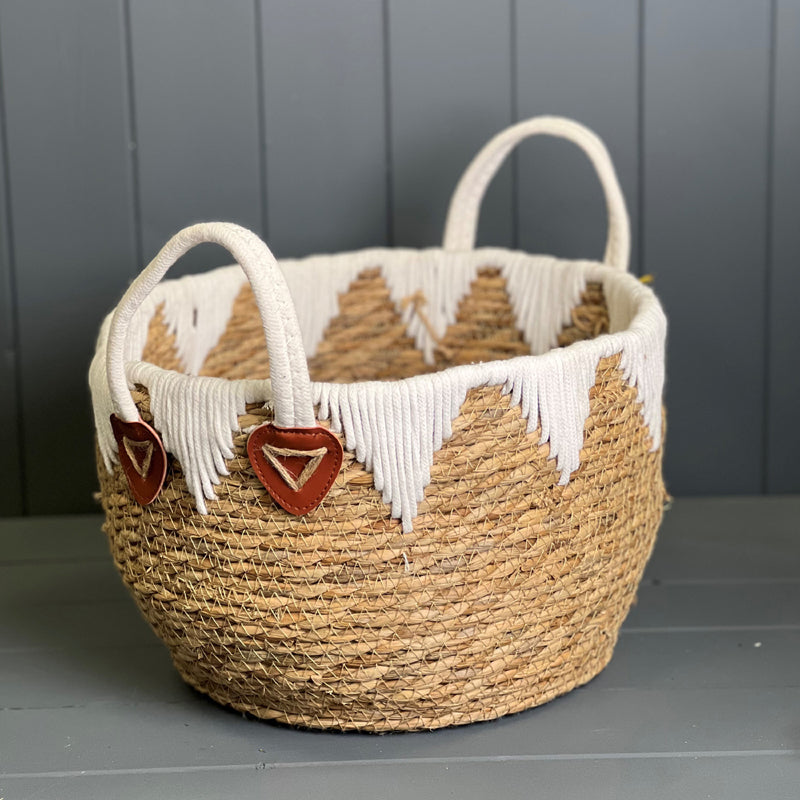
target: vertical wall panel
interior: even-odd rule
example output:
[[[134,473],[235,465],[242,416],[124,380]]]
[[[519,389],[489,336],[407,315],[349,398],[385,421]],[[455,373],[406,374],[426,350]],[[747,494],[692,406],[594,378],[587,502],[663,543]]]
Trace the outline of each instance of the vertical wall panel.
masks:
[[[494,134],[512,122],[511,39],[510,2],[485,3],[478,0],[389,0],[388,8],[391,102],[391,135],[393,182],[393,231],[396,246],[437,246],[441,241],[449,199],[460,176],[474,154]],[[480,218],[478,244],[503,246],[512,244],[513,221],[510,165],[506,165],[488,192]]]
[[[83,0],[78,5],[50,0],[9,0],[0,4],[0,48],[3,60],[20,329],[20,355],[22,366],[23,438],[26,459],[28,507],[32,513],[63,512],[91,509],[96,480],[93,471],[93,438],[86,375],[101,317],[113,304],[133,270],[132,195],[125,90],[121,4],[104,0]]]
[[[198,3],[194,0],[132,0],[130,10],[135,120],[144,260],[149,260],[174,232],[197,221],[220,220],[237,222],[262,233],[259,107],[257,84],[255,10],[253,0],[230,0],[224,3]],[[218,248],[207,247],[188,253],[173,274],[231,262],[230,256]]]
[[[772,257],[770,281],[769,318],[770,370],[768,388],[768,439],[767,490],[773,492],[800,492],[800,426],[797,421],[800,410],[800,337],[797,326],[797,299],[800,295],[800,0],[777,0],[774,125],[772,171]]]
[[[5,167],[4,121],[0,119],[0,516],[16,515],[23,512],[20,447],[18,425],[18,411],[17,358],[12,267],[12,253],[8,226],[7,177]],[[4,107],[0,102],[0,115]]]
[[[334,4],[308,0],[262,0],[263,62],[267,144],[267,202],[269,242],[279,256],[292,256],[385,244],[386,235],[386,169],[382,10],[380,0],[340,0]]]
[[[544,114],[569,116],[596,130],[609,148],[623,188],[631,218],[633,239],[632,269],[638,269],[639,81],[639,3],[635,0],[567,0],[557,3],[540,0],[518,0],[516,33],[518,108],[520,118]],[[518,201],[519,245],[524,250],[576,258],[602,258],[608,226],[602,191],[589,160],[570,143],[540,137],[520,147]]]
[[[669,486],[676,493],[715,493],[760,492],[762,484],[764,388],[764,329],[770,19],[769,2],[746,0],[732,4],[723,0],[655,0],[645,5],[644,114],[645,259],[670,318],[667,402],[670,424],[666,453]]]

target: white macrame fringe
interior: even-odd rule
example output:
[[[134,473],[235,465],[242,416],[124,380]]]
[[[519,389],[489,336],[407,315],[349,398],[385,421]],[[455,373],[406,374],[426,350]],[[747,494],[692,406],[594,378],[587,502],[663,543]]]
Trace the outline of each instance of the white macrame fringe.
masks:
[[[279,261],[293,298],[307,356],[315,354],[327,327],[339,311],[338,298],[364,269],[379,268],[390,292],[390,297],[426,363],[433,364],[436,341],[413,306],[403,302],[420,292],[425,301],[422,311],[437,338],[443,337],[448,327],[455,322],[459,305],[467,295],[481,267],[497,266],[507,283],[507,289],[519,328],[534,354],[544,353],[555,345],[558,333],[564,325],[569,324],[571,311],[579,302],[586,283],[580,270],[568,270],[555,258],[488,248],[464,253],[446,253],[439,249],[415,251],[398,249],[390,250],[374,249],[351,253]]]
[[[155,427],[160,431],[165,449],[176,457],[182,466],[188,489],[194,495],[199,513],[207,513],[206,500],[213,500],[215,496],[214,486],[220,482],[220,477],[229,474],[225,461],[234,457],[232,432],[238,429],[238,416],[245,413],[247,403],[271,402],[271,383],[267,380],[246,380],[228,381],[216,378],[183,375],[143,362],[133,362],[126,370],[131,381],[148,387]]]
[[[619,353],[626,381],[636,387],[655,450],[660,446],[666,319],[653,293],[628,274],[591,262],[564,263],[551,258],[490,249],[454,254],[431,251],[377,250],[280,262],[296,305],[306,353],[314,354],[327,326],[338,311],[338,296],[364,268],[379,266],[399,311],[404,298],[421,290],[428,301],[425,312],[437,337],[443,335],[481,266],[500,266],[521,332],[535,355],[457,367],[400,381],[345,384],[312,383],[312,393],[320,419],[329,419],[332,429],[344,435],[346,446],[374,477],[374,485],[408,532],[430,479],[433,455],[452,434],[451,425],[471,389],[486,385],[501,386],[528,421],[529,433],[539,428],[541,443],[548,442],[564,484],[579,466],[585,420],[589,413],[589,397],[599,359]],[[165,448],[179,460],[200,513],[204,513],[232,453],[233,434],[248,402],[271,402],[270,381],[232,381],[179,374],[139,361],[153,314],[160,304],[186,370],[196,373],[223,332],[243,279],[237,266],[161,284],[134,317],[126,349],[128,381],[148,386],[155,426],[162,434]],[[602,281],[610,318],[611,334],[552,351],[558,335],[589,280]],[[90,376],[99,446],[107,469],[118,459],[109,421],[112,407],[105,374],[105,343],[108,332],[108,318],[101,330]],[[412,312],[405,314],[408,331],[430,362],[435,344],[427,329]]]
[[[246,280],[244,273],[237,268],[231,276],[223,273],[224,279],[214,280],[214,291],[209,293],[206,282],[198,280],[198,276],[186,276],[177,280],[172,291],[165,294],[163,302],[162,313],[168,331],[176,337],[176,349],[179,360],[188,374],[195,375],[200,371],[208,355],[223,334],[230,319],[234,302]],[[216,275],[220,275],[221,270],[215,270]],[[192,333],[185,336],[184,331]]]

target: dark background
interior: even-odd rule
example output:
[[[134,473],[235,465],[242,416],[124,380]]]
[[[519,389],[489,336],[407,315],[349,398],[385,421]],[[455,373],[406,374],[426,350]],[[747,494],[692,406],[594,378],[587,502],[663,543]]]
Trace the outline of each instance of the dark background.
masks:
[[[667,480],[674,494],[774,493],[800,490],[800,369],[797,300],[800,295],[800,0],[515,0],[224,0],[0,0],[0,353],[0,515],[90,511],[95,482],[86,373],[99,323],[137,272],[175,230],[200,219],[236,220],[263,235],[279,257],[376,245],[425,246],[439,243],[450,191],[471,156],[490,135],[519,118],[545,113],[571,115],[604,137],[617,164],[633,221],[634,271],[651,274],[669,315]],[[605,232],[601,194],[585,158],[566,143],[539,140],[526,143],[492,187],[483,212],[480,242],[572,257],[600,257]],[[210,248],[192,253],[174,273],[227,263],[223,251]]]

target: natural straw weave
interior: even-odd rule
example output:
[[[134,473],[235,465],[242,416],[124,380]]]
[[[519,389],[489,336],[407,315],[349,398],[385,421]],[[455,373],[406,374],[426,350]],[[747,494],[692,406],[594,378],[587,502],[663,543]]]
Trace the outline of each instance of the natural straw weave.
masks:
[[[163,494],[145,508],[134,502],[119,466],[109,472],[99,463],[106,529],[116,563],[144,615],[170,650],[176,667],[188,683],[223,704],[265,718],[308,727],[383,731],[427,729],[489,719],[538,705],[590,680],[607,664],[650,553],[662,512],[661,449],[654,453],[635,390],[624,381],[615,355],[599,362],[579,467],[565,486],[537,432],[527,433],[527,422],[497,386],[472,389],[453,424],[453,435],[435,455],[429,483],[411,534],[389,515],[371,476],[349,451],[331,492],[313,514],[296,518],[273,506],[247,460],[245,430],[271,417],[261,406],[249,406],[234,438],[235,455],[207,515],[198,514],[178,462],[171,458]],[[340,309],[310,365],[312,380],[337,381],[399,378],[456,364],[527,354],[499,269],[481,269],[453,324],[439,343],[436,366],[427,366],[406,331],[378,269],[364,271],[340,299]],[[203,374],[237,378],[264,378],[268,369],[260,323],[249,288],[243,288],[227,329],[204,363]],[[564,345],[608,331],[608,317],[600,284],[589,284],[558,344]],[[158,313],[152,322],[143,359],[178,369],[173,340]],[[143,419],[150,421],[148,393],[141,388],[133,394]],[[416,298],[415,310],[424,315],[424,298]]]

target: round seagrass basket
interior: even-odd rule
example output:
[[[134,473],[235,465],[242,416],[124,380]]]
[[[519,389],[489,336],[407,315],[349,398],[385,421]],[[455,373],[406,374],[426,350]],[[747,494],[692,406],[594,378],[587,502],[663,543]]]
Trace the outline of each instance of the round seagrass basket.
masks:
[[[186,682],[223,704],[260,717],[308,727],[380,731],[428,729],[490,719],[546,702],[590,680],[607,664],[653,545],[665,497],[661,471],[665,317],[652,291],[628,273],[629,225],[622,195],[605,147],[593,133],[568,119],[541,117],[513,126],[490,141],[469,167],[454,193],[441,250],[378,249],[278,262],[256,235],[222,222],[196,225],[178,233],[139,276],[102,327],[90,373],[106,534],[121,575]],[[610,229],[604,262],[563,260],[500,249],[473,249],[477,216],[483,192],[506,155],[521,139],[539,132],[564,137],[581,146],[596,168],[605,192]],[[179,256],[203,241],[225,246],[239,265],[159,283]]]

